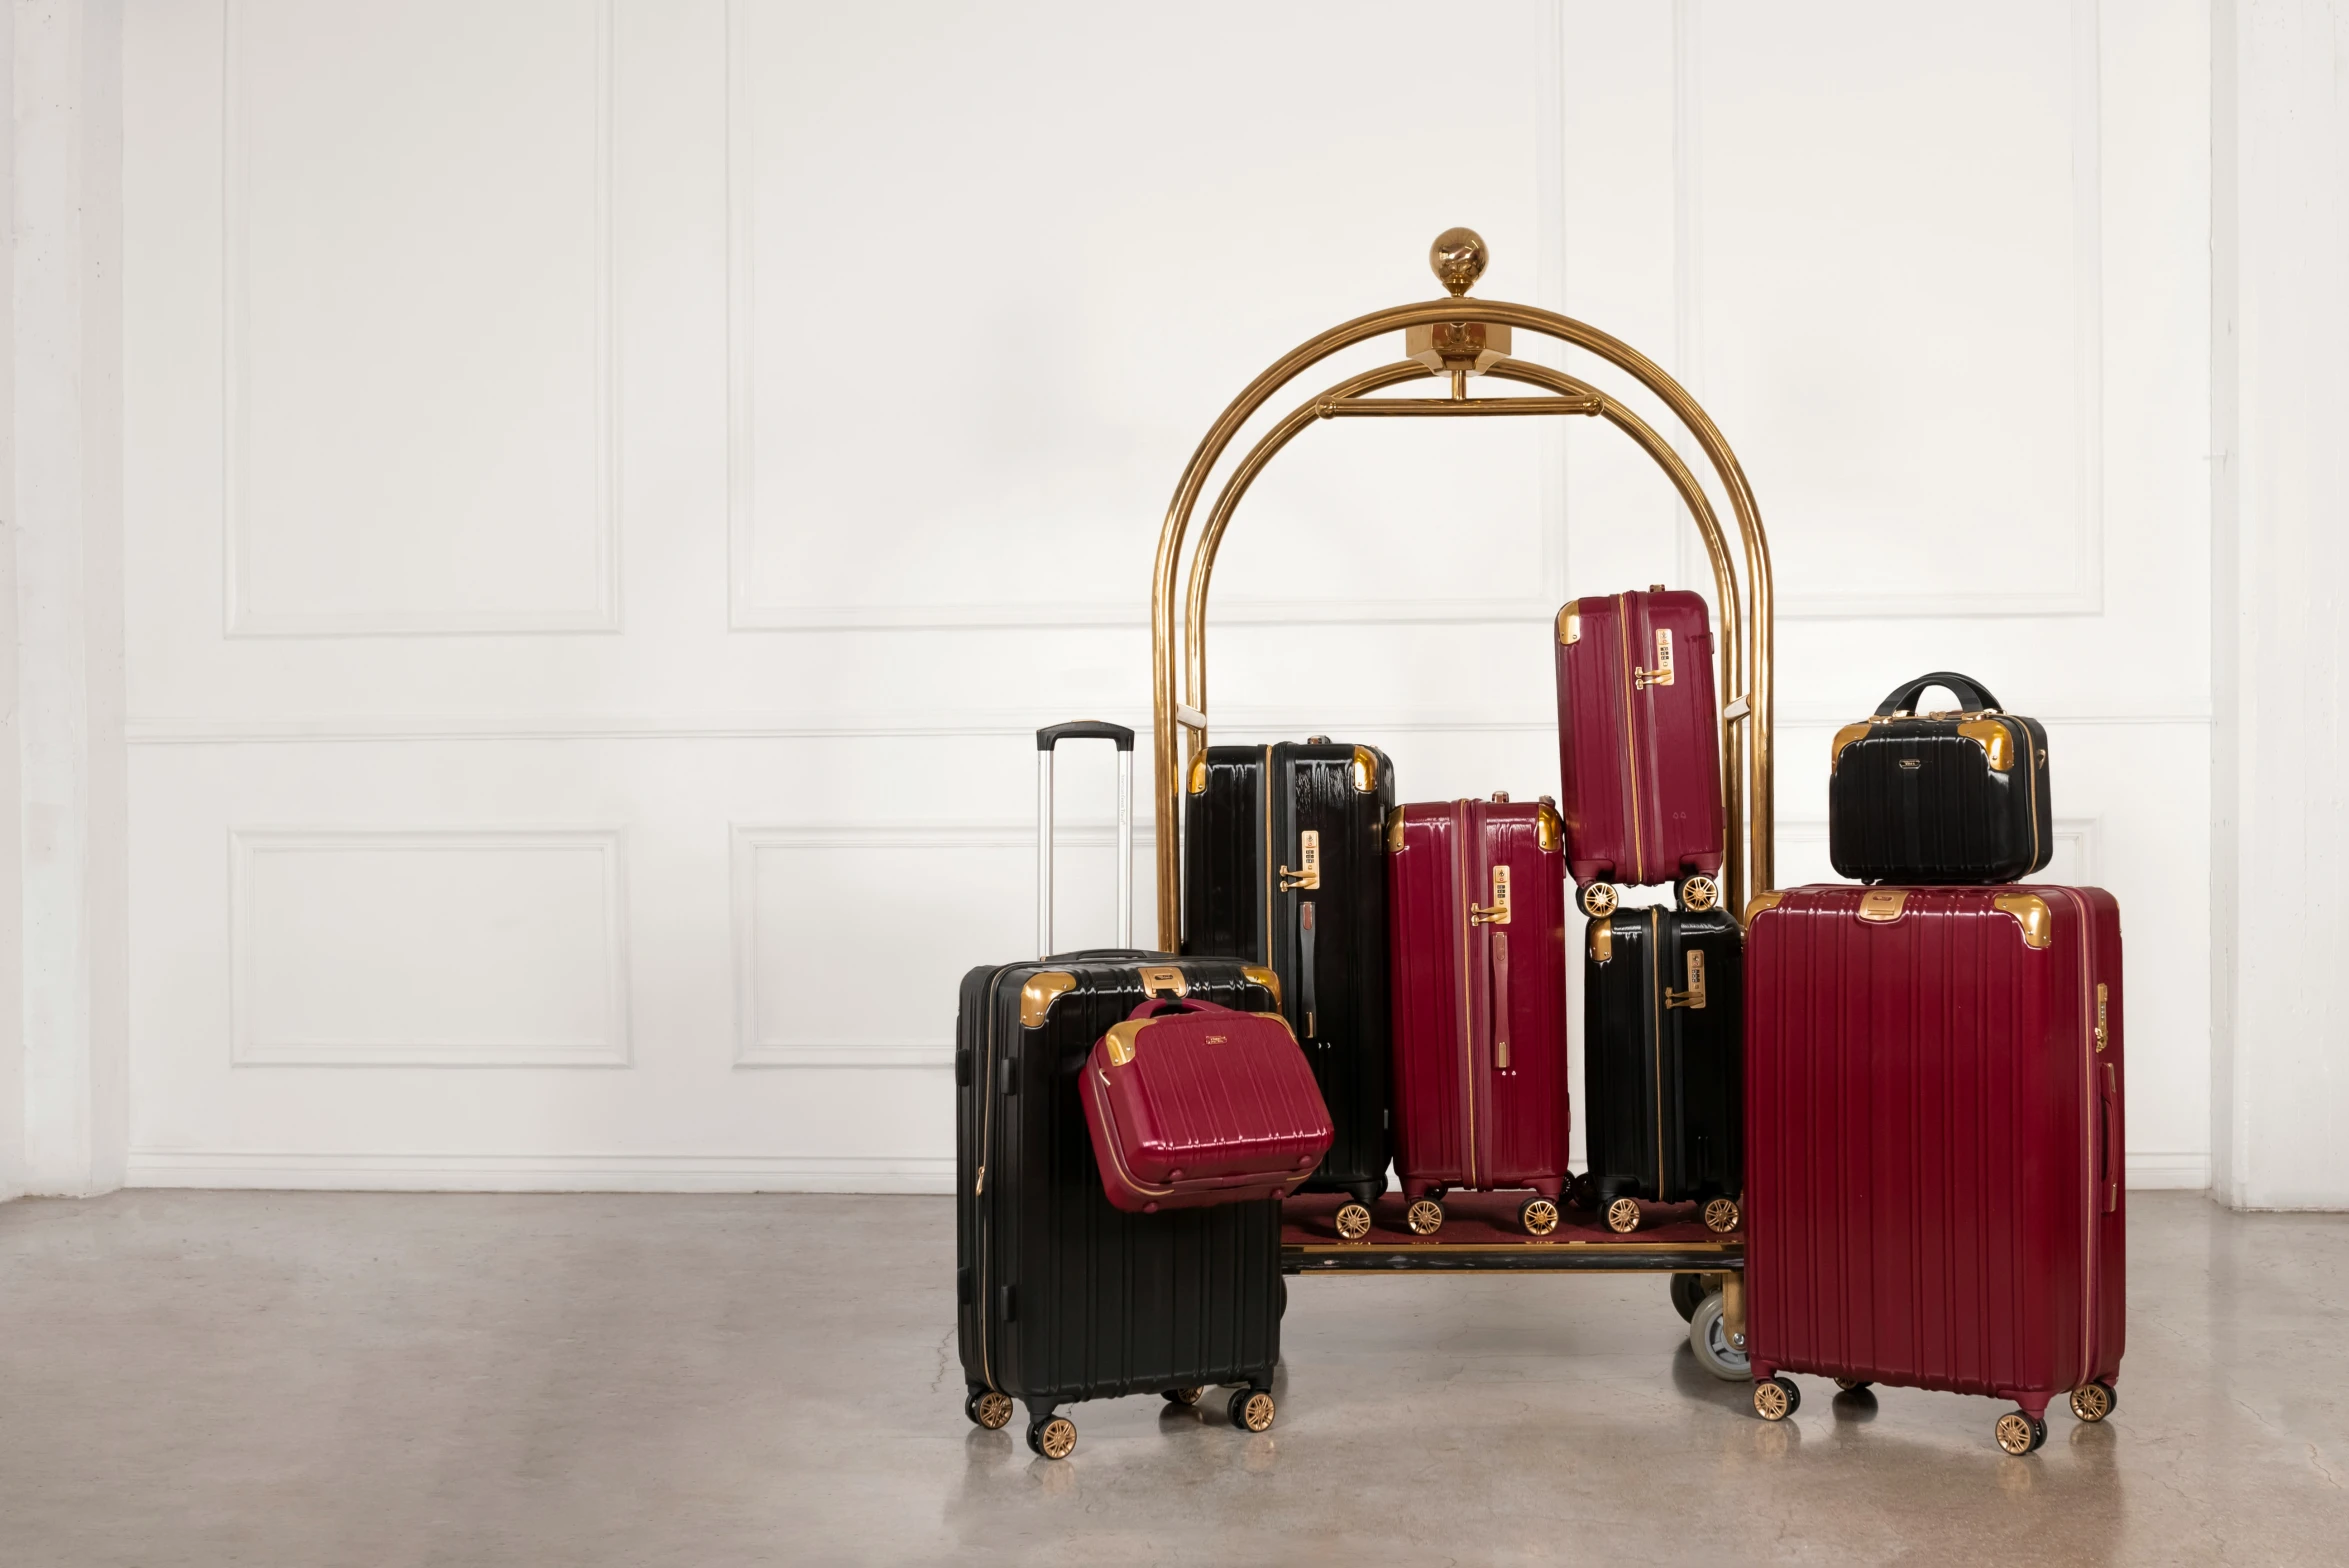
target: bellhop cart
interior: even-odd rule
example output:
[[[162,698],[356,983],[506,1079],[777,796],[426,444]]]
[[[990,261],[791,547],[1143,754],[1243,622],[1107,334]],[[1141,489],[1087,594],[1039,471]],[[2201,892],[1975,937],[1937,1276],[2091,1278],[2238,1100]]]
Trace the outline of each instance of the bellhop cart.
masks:
[[[1731,911],[1773,886],[1772,665],[1773,594],[1768,544],[1751,490],[1735,456],[1707,413],[1669,374],[1639,351],[1597,328],[1544,308],[1466,297],[1487,266],[1488,248],[1474,231],[1454,228],[1435,239],[1429,260],[1448,297],[1379,310],[1333,327],[1282,356],[1242,390],[1210,427],[1183,471],[1158,538],[1152,577],[1153,745],[1158,947],[1173,952],[1181,944],[1181,788],[1191,762],[1209,743],[1205,635],[1210,585],[1219,547],[1241,501],[1269,462],[1308,427],[1327,419],[1581,416],[1602,420],[1628,436],[1667,476],[1704,538],[1721,622],[1716,647],[1725,836],[1722,892]],[[1438,1236],[1413,1235],[1392,1196],[1381,1201],[1369,1229],[1334,1223],[1343,1195],[1292,1198],[1285,1212],[1282,1267],[1292,1273],[1487,1269],[1669,1273],[1700,1361],[1722,1377],[1744,1378],[1743,1238],[1664,1211],[1634,1238],[1569,1218],[1538,1238],[1507,1222],[1505,1196],[1489,1222],[1466,1200]],[[1736,534],[1736,550],[1705,487],[1669,440],[1613,394],[1561,371],[1511,356],[1517,330],[1571,345],[1618,369],[1660,400],[1700,454],[1726,498]],[[1231,464],[1224,462],[1246,423],[1313,367],[1345,348],[1401,331],[1405,356],[1334,383],[1296,403]],[[1373,395],[1433,376],[1441,395]],[[1470,395],[1479,380],[1531,389],[1531,395]],[[1200,505],[1219,470],[1222,482],[1196,531]]]

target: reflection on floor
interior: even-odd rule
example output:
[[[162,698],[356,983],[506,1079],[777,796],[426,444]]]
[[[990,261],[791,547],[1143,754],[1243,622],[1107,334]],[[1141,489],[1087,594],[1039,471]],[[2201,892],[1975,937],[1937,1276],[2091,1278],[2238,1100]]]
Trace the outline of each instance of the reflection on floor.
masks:
[[[2349,1514],[2349,1217],[2230,1214],[2187,1194],[2132,1196],[2131,1317],[2120,1412],[2095,1428],[2052,1410],[2047,1447],[2018,1461],[1992,1447],[1997,1401],[1892,1389],[1841,1398],[1815,1378],[1800,1414],[1780,1427],[1753,1419],[1743,1391],[1697,1369],[1662,1279],[1602,1275],[1310,1277],[1292,1281],[1277,1427],[1260,1437],[1233,1430],[1216,1400],[1170,1413],[1153,1397],[1073,1407],[1080,1447],[1060,1464],[1032,1459],[1018,1433],[968,1426],[951,1332],[951,1211],[937,1199],[141,1193],[0,1205],[0,1562],[31,1564],[818,1563],[1701,1562],[2341,1562]]]

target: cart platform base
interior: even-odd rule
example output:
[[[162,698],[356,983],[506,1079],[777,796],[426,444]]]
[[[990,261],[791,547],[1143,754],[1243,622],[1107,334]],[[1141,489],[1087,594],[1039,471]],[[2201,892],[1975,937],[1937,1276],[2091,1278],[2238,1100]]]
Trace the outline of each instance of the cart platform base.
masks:
[[[1283,1204],[1281,1267],[1287,1273],[1382,1271],[1504,1270],[1612,1272],[1714,1272],[1743,1269],[1744,1238],[1741,1230],[1720,1235],[1707,1229],[1695,1204],[1647,1205],[1641,1229],[1627,1236],[1610,1230],[1598,1214],[1563,1205],[1556,1228],[1541,1237],[1528,1234],[1518,1220],[1519,1205],[1532,1194],[1519,1192],[1453,1192],[1443,1200],[1443,1223],[1433,1235],[1413,1234],[1406,1219],[1409,1205],[1401,1194],[1388,1194],[1372,1205],[1372,1227],[1357,1240],[1340,1237],[1336,1211],[1350,1200],[1342,1193],[1294,1196]]]

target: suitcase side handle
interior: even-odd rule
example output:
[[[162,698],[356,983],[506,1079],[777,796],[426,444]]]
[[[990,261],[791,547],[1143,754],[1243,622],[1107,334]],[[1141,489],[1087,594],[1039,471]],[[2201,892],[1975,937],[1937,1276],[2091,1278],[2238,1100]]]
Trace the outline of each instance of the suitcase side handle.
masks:
[[[1917,677],[1895,689],[1875,709],[1876,715],[1882,717],[1915,712],[1918,697],[1927,690],[1937,687],[1948,690],[1958,701],[1961,710],[1978,711],[2000,710],[2002,706],[1989,690],[1973,678],[1955,672],[1937,671]]]
[[[1038,957],[1051,956],[1053,941],[1054,851],[1054,767],[1057,745],[1064,739],[1109,739],[1116,745],[1118,755],[1116,861],[1117,949],[1132,949],[1132,755],[1135,731],[1128,727],[1101,720],[1080,720],[1042,727],[1037,732],[1038,758]]]

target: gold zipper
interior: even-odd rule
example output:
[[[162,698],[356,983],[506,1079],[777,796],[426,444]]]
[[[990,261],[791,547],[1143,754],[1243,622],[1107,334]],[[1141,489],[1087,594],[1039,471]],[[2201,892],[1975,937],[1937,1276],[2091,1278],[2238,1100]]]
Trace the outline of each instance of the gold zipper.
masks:
[[[1626,773],[1631,832],[1631,874],[1627,880],[1643,884],[1647,881],[1643,842],[1640,827],[1634,710],[1634,667],[1629,636],[1629,596],[1627,592],[1618,596],[1619,644],[1621,651],[1621,683],[1624,701]]]
[[[974,1187],[974,1201],[983,1198],[985,1174],[991,1151],[992,1110],[997,1008],[1003,975],[1000,970],[991,981],[984,1015],[986,1030],[983,1070],[974,1084],[982,1099],[982,1134],[977,1178]],[[983,1378],[990,1389],[995,1389],[991,1366],[991,1337],[987,1295],[990,1231],[987,1207],[981,1202],[976,1219],[978,1238],[978,1277],[975,1304],[979,1315]]]
[[[1455,849],[1456,882],[1461,906],[1461,941],[1458,985],[1463,1026],[1464,1082],[1467,1135],[1464,1153],[1465,1185],[1474,1190],[1476,1182],[1475,1142],[1476,1124],[1474,1104],[1477,1076],[1474,1054],[1472,982],[1470,976],[1470,950],[1473,927],[1471,913],[1474,897],[1467,867],[1471,803],[1463,798],[1456,806],[1455,819],[1457,826]]]
[[[1273,746],[1265,745],[1260,771],[1261,779],[1263,857],[1261,880],[1265,889],[1262,931],[1263,961],[1266,967],[1273,967],[1273,923],[1275,916],[1275,901],[1273,868],[1277,862],[1274,847],[1274,817],[1272,800]]]
[[[1653,1000],[1653,1008],[1657,1138],[1655,1149],[1657,1166],[1656,1201],[1660,1203],[1668,1200],[1665,1183],[1663,1052],[1661,1033],[1664,1011],[1664,957],[1661,944],[1659,911],[1650,906],[1651,936],[1651,978],[1656,994]]]

